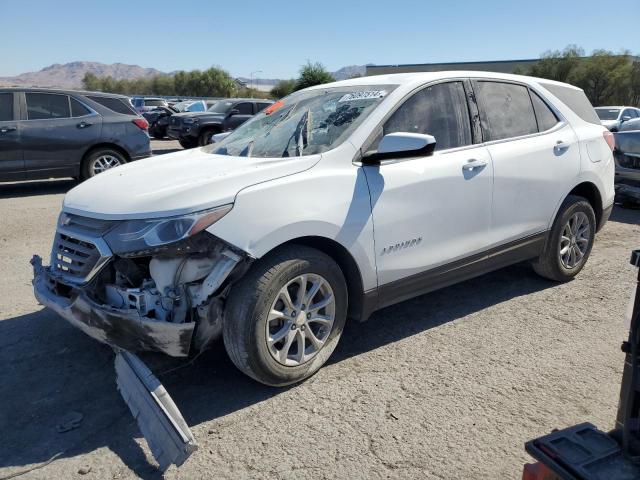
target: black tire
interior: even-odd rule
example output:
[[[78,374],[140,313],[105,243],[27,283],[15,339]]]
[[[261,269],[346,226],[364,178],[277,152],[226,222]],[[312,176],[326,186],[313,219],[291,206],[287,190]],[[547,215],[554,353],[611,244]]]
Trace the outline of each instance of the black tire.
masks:
[[[199,146],[205,146],[211,143],[211,136],[217,133],[217,131],[211,129],[207,129],[207,130],[202,131],[199,136],[198,143]]]
[[[120,152],[116,150],[107,148],[100,148],[89,153],[83,160],[81,167],[81,180],[85,180],[96,175],[94,166],[96,161],[101,157],[108,156],[115,158],[120,165],[123,165],[127,163],[126,157]]]
[[[264,384],[272,386],[284,386],[304,380],[314,374],[328,359],[334,350],[340,338],[346,320],[348,299],[346,283],[340,268],[330,257],[319,251],[305,246],[290,245],[281,248],[256,262],[244,278],[232,287],[225,309],[225,316],[223,326],[223,340],[228,355],[237,368],[247,375]],[[303,274],[314,274],[322,276],[331,286],[335,302],[335,313],[334,322],[324,344],[311,359],[304,363],[293,366],[287,366],[277,361],[272,355],[267,344],[267,317],[280,290],[290,281]]]
[[[538,259],[533,263],[533,267],[537,274],[545,278],[556,281],[563,282],[570,280],[576,276],[584,266],[590,254],[596,234],[596,218],[593,208],[585,198],[579,196],[569,195],[561,206],[548,236],[542,253]],[[562,262],[560,251],[561,238],[566,225],[577,212],[583,212],[588,220],[589,236],[585,251],[582,257],[573,267],[569,268]]]
[[[159,127],[154,127],[152,131],[151,129],[151,134],[153,137],[154,138],[160,140],[164,139],[165,135],[165,133],[163,129]]]
[[[198,146],[198,144],[197,140],[187,139],[179,139],[179,142],[181,146],[185,149],[187,149],[194,148]]]

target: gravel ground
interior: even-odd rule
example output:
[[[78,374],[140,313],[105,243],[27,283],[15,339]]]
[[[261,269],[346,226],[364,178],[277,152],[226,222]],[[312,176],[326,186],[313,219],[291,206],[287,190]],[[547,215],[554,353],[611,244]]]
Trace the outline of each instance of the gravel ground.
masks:
[[[239,373],[227,358],[221,344],[199,357],[193,365],[160,376],[194,433],[200,448],[181,468],[171,467],[164,476],[170,479],[217,478],[373,479],[384,478],[520,478],[523,463],[530,461],[523,449],[524,441],[557,428],[588,420],[605,429],[613,426],[623,361],[619,346],[626,334],[622,318],[636,272],[628,263],[630,249],[640,247],[640,212],[616,208],[610,221],[599,235],[588,264],[576,280],[560,286],[538,278],[526,265],[514,266],[377,312],[368,323],[348,325],[342,340],[329,365],[303,384],[285,389],[266,388]],[[53,462],[21,478],[162,478],[142,436],[115,388],[112,353],[37,304],[32,295],[29,260],[33,252],[47,257],[62,196],[74,183],[66,180],[25,184],[0,185],[0,292],[0,433],[0,478],[41,464],[58,455]],[[55,429],[71,411],[84,415],[79,428],[62,434]],[[143,356],[158,372],[177,364],[152,355]],[[174,142],[154,142],[158,150],[174,149]]]

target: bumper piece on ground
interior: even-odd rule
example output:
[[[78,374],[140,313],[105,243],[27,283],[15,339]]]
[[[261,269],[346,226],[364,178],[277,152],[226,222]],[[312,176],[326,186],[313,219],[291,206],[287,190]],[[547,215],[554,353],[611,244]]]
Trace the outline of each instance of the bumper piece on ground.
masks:
[[[165,471],[171,464],[182,465],[191,454],[198,449],[193,435],[177,407],[161,383],[137,356],[129,352],[116,350],[115,365],[117,387],[137,422],[161,471]]]
[[[184,357],[188,356],[195,323],[174,323],[144,318],[134,311],[120,309],[96,303],[85,294],[73,289],[68,298],[56,294],[52,289],[54,284],[47,268],[43,267],[40,257],[34,256],[31,262],[34,268],[34,293],[40,303],[56,312],[74,326],[93,338],[109,345],[130,351],[149,350],[161,352],[174,357]]]

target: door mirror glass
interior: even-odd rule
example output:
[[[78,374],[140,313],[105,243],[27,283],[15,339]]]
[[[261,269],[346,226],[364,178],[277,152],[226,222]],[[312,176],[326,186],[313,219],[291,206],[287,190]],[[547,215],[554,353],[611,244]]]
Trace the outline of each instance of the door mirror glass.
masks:
[[[377,163],[382,160],[412,157],[427,156],[432,155],[435,149],[436,143],[436,139],[432,135],[406,132],[397,132],[384,135],[378,145],[377,150],[368,152],[363,157],[364,163]]]
[[[624,122],[625,122],[631,119],[631,116],[627,115],[623,115],[621,118],[621,121]]]

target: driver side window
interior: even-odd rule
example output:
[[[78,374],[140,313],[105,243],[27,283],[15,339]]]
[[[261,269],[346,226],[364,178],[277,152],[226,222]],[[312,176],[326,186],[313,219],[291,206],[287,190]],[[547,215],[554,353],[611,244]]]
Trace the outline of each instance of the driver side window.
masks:
[[[409,98],[387,121],[383,128],[383,135],[396,132],[407,132],[433,135],[436,140],[436,151],[464,146],[472,144],[472,137],[470,119],[463,83],[458,81],[437,84],[424,88]]]

